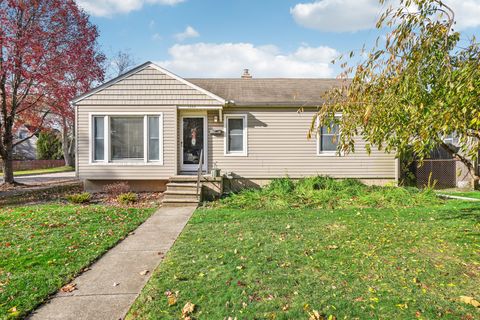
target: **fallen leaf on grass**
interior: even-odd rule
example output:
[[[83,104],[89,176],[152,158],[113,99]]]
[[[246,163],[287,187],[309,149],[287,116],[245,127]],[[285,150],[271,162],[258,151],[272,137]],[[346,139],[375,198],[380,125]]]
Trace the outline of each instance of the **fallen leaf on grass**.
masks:
[[[8,310],[9,316],[13,318],[17,317],[19,315],[19,311],[18,311],[16,306],[13,307],[9,309]]]
[[[65,293],[71,292],[77,289],[76,287],[76,283],[71,283],[69,284],[68,284],[64,286],[59,290],[62,292],[67,292]]]
[[[167,298],[168,305],[171,306],[175,305],[177,302],[177,294],[178,292],[173,293],[169,290],[165,292],[165,294]]]
[[[460,301],[464,303],[469,304],[475,307],[480,308],[480,302],[476,300],[472,297],[466,296],[460,296]]]
[[[194,312],[195,306],[196,305],[190,302],[187,302],[182,309],[182,317],[185,319],[190,319],[190,315]]]
[[[324,320],[324,317],[316,310],[311,311],[313,312],[309,312],[309,320]]]
[[[406,303],[402,303],[404,304],[396,304],[396,308],[397,307],[400,309],[405,310],[403,309],[408,309],[408,304]]]
[[[336,245],[329,245],[325,248],[329,250],[333,250],[338,249],[338,246]]]

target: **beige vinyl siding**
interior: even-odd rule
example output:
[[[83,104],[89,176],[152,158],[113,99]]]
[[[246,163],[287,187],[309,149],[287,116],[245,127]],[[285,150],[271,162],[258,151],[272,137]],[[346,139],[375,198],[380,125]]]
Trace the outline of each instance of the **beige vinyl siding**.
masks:
[[[214,163],[224,172],[232,172],[236,175],[247,178],[269,178],[289,176],[293,178],[315,175],[328,175],[333,177],[344,178],[348,177],[370,179],[395,179],[396,162],[394,155],[374,150],[369,156],[365,149],[365,144],[361,139],[357,139],[355,153],[344,156],[321,156],[317,155],[316,139],[307,140],[307,132],[309,128],[314,114],[314,110],[297,113],[297,108],[265,108],[249,107],[240,109],[240,108],[224,108],[223,115],[236,114],[247,114],[248,131],[247,138],[248,156],[230,156],[224,154],[224,135],[218,136],[209,135],[209,164],[210,170]],[[213,117],[219,113],[215,111],[208,111],[208,118],[209,128],[223,128],[224,123],[213,123]]]
[[[167,75],[152,67],[147,67],[108,87],[78,102],[77,105],[90,105],[94,106],[107,105],[111,105],[122,106],[122,108],[134,105],[175,105],[198,106],[218,106],[219,102],[213,99],[207,95]]]
[[[78,145],[78,174],[80,179],[139,180],[152,180],[167,179],[177,173],[177,106],[220,106],[219,102],[205,94],[190,87],[174,79],[151,67],[148,67],[76,103],[77,107]],[[101,114],[110,112],[154,113],[163,112],[163,165],[149,164],[89,164],[90,154],[89,140],[91,136],[89,129],[89,113]]]

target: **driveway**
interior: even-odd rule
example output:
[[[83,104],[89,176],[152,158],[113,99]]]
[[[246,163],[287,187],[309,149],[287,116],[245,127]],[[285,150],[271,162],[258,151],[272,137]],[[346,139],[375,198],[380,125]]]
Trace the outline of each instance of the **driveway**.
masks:
[[[0,190],[0,200],[10,197],[15,196],[26,194],[36,191],[45,191],[54,188],[58,186],[76,185],[80,185],[79,180],[75,176],[75,172],[62,172],[60,173],[43,174],[35,175],[23,176],[15,177],[15,179],[18,183],[22,183],[23,185],[14,187],[7,190]],[[0,177],[0,183],[3,182],[3,177]]]

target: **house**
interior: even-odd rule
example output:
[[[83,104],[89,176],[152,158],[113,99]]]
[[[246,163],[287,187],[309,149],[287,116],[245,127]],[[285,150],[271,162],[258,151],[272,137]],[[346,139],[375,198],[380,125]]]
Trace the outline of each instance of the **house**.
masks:
[[[13,155],[14,159],[19,160],[35,160],[37,155],[37,143],[38,137],[35,135],[31,136],[34,131],[30,130],[26,125],[22,125],[14,132],[14,142],[22,141],[23,139],[30,138],[22,142],[14,147],[13,151]]]
[[[71,101],[76,108],[77,158],[77,174],[88,190],[97,190],[114,181],[125,180],[136,190],[165,190],[167,182],[196,181],[197,173],[201,162],[204,182],[218,182],[216,191],[263,185],[271,179],[288,176],[294,178],[316,175],[327,175],[337,178],[357,178],[371,184],[385,184],[398,180],[398,162],[394,155],[375,150],[369,155],[366,150],[364,141],[357,139],[355,153],[339,156],[336,152],[337,127],[332,130],[322,129],[316,139],[307,139],[307,133],[323,93],[341,81],[332,79],[257,79],[250,76],[247,69],[243,76],[237,79],[184,79],[151,62],[147,62]],[[213,168],[221,169],[222,178],[208,177]]]

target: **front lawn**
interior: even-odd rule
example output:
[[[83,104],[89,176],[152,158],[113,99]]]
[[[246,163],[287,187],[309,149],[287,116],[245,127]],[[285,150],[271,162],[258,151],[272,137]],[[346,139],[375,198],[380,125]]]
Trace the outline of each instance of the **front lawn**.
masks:
[[[94,205],[70,205],[61,203],[45,204],[4,208],[0,208],[0,318],[24,316],[51,294],[55,292],[107,250],[133,230],[153,213],[154,208],[124,208],[116,206]]]
[[[480,317],[479,309],[468,303],[480,300],[480,248],[479,235],[480,204],[455,201],[438,201],[433,204],[416,205],[399,203],[395,206],[368,208],[364,206],[314,209],[310,208],[265,210],[257,209],[226,208],[224,203],[242,203],[243,193],[206,208],[197,210],[162,264],[157,269],[130,311],[128,319],[177,319],[182,317],[182,309],[188,302],[196,304],[192,315],[195,319],[343,319],[437,319],[474,319]],[[425,193],[421,198],[430,197]]]
[[[63,167],[58,167],[42,169],[29,170],[15,171],[14,174],[15,177],[32,175],[49,174],[53,173],[70,172],[75,170],[75,168],[68,166],[61,166]],[[0,177],[3,177],[3,173],[1,171],[0,173]]]

